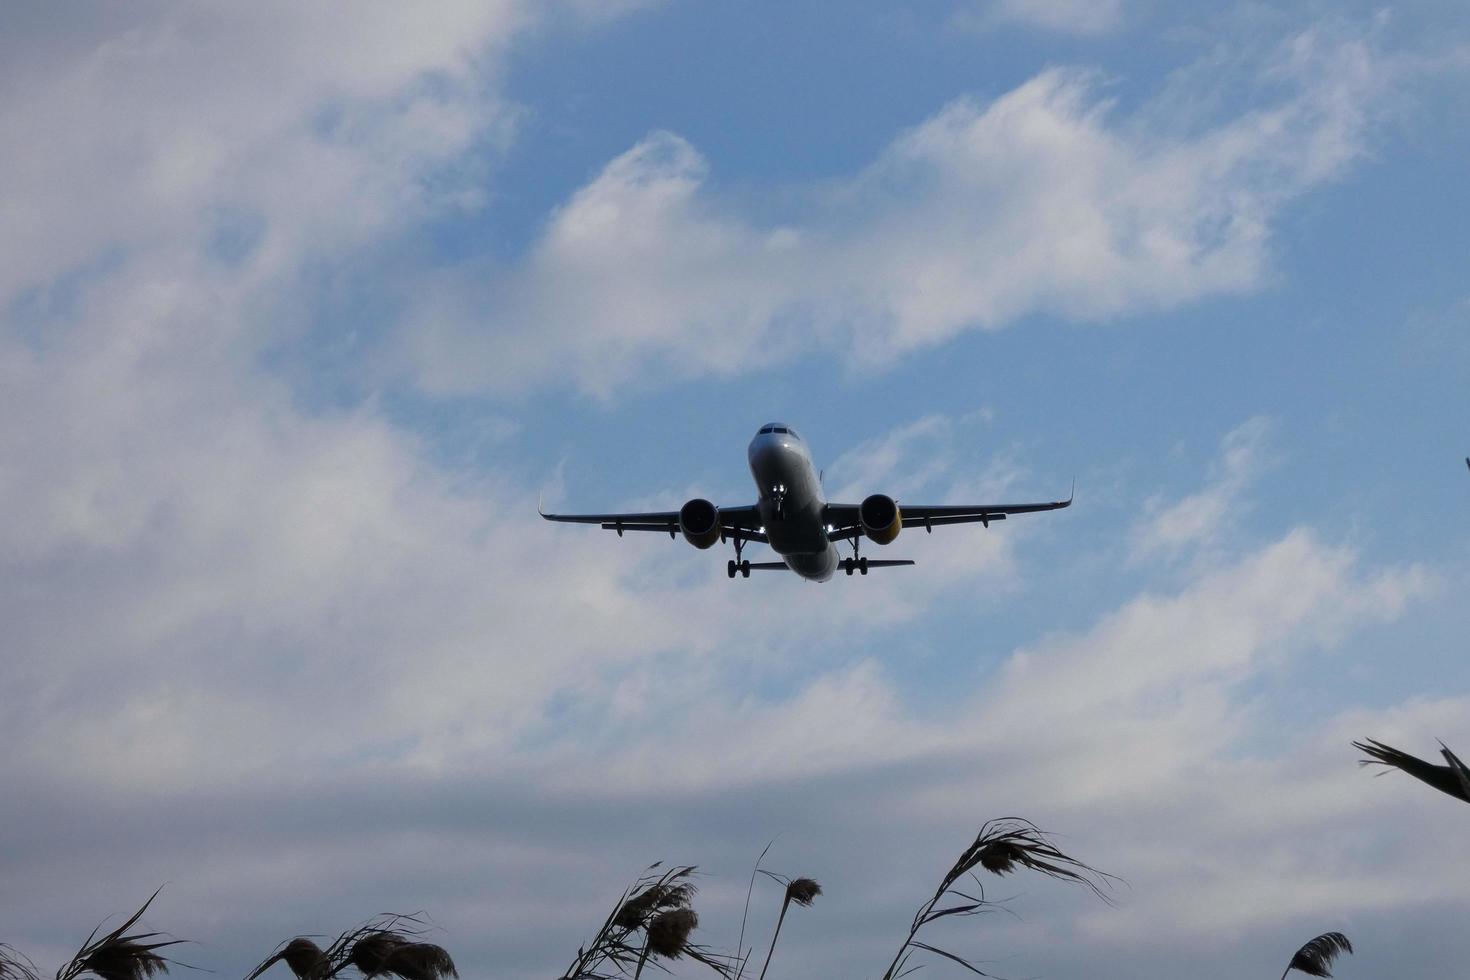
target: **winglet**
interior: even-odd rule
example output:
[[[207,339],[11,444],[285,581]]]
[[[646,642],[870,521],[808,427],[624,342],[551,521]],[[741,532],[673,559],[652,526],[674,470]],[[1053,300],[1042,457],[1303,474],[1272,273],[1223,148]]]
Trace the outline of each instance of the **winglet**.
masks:
[[[1075,487],[1076,481],[1074,475],[1068,497],[1063,505],[1066,506],[1070,506],[1075,498]]]
[[[542,494],[538,492],[538,514],[544,518],[550,519],[544,510],[544,498]]]

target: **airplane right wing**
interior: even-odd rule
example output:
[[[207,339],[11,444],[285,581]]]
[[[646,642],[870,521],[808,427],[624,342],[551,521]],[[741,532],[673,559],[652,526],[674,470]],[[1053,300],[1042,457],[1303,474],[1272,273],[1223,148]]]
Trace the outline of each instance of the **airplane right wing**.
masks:
[[[547,521],[598,525],[604,529],[615,530],[620,536],[626,531],[651,531],[668,533],[671,538],[677,536],[680,528],[678,511],[581,514],[549,514],[537,508],[541,516]],[[766,543],[767,538],[760,530],[760,517],[754,505],[717,509],[721,536],[738,536],[740,540]]]

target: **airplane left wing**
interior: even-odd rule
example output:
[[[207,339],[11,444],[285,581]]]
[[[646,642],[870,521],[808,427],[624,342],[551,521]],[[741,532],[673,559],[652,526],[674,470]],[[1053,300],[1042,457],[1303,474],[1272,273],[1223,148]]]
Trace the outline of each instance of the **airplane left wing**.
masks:
[[[1063,500],[1031,503],[958,505],[921,505],[899,504],[902,528],[921,527],[931,531],[934,526],[967,523],[981,523],[987,526],[993,521],[1004,520],[1011,515],[1062,509],[1071,506],[1073,497]],[[855,537],[862,534],[859,504],[829,504],[826,509],[827,521],[830,526],[829,538],[834,541]]]
[[[624,531],[649,531],[664,532],[673,537],[679,533],[679,511],[588,514],[550,514],[540,510],[541,516],[547,521],[600,525],[603,529],[616,530],[620,537]],[[738,535],[742,541],[766,542],[766,536],[759,531],[760,518],[754,505],[729,508],[718,508],[718,515],[723,535]]]

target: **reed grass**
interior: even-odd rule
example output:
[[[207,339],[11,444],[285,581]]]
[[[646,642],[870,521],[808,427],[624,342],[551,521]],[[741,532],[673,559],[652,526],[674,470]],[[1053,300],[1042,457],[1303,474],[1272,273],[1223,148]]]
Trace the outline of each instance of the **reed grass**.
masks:
[[[991,977],[968,958],[917,939],[924,927],[945,918],[977,916],[996,909],[999,905],[986,899],[983,884],[975,872],[977,868],[998,876],[1008,875],[1023,867],[1048,877],[1083,886],[1106,903],[1113,904],[1107,891],[1116,877],[1100,871],[1063,852],[1034,824],[1022,818],[1009,817],[986,821],[973,841],[960,855],[944,877],[932,897],[917,910],[906,937],[883,975],[883,980],[895,980],[917,968],[907,966],[915,951],[927,952],[949,960],[982,977]],[[960,890],[957,886],[966,877],[974,882],[976,894]]]
[[[1381,766],[1387,769],[1397,769],[1455,798],[1470,802],[1470,769],[1449,749],[1441,743],[1441,754],[1448,764],[1442,765],[1429,762],[1370,738],[1352,743],[1354,747],[1368,755],[1368,759],[1360,760],[1360,766]]]
[[[22,953],[6,943],[0,943],[0,980],[40,980],[34,963]]]
[[[738,977],[737,961],[688,940],[698,923],[698,917],[690,905],[697,890],[692,881],[695,866],[677,866],[660,872],[661,864],[654,864],[624,890],[590,943],[579,948],[576,956],[562,976],[562,980],[613,980],[618,977],[638,977],[649,962],[663,970],[661,959],[672,960],[687,956],[728,979]]]
[[[70,961],[57,971],[55,980],[73,980],[89,974],[103,980],[145,980],[159,973],[167,973],[173,961],[156,951],[180,944],[185,940],[174,939],[158,932],[129,933],[161,891],[161,886],[125,921],[115,929],[99,937],[100,925],[93,930],[86,941]]]
[[[1293,970],[1315,977],[1324,978],[1332,977],[1330,969],[1337,956],[1343,953],[1351,954],[1354,950],[1346,935],[1339,932],[1329,932],[1318,936],[1304,944],[1295,954],[1282,975],[1282,980]]]
[[[324,951],[310,937],[298,936],[285,943],[252,970],[244,980],[255,980],[277,962],[285,962],[298,980],[329,980],[351,968],[367,980],[387,976],[410,980],[444,980],[458,977],[458,971],[448,952],[442,947],[419,939],[427,930],[421,914],[385,913],[339,934]]]
[[[810,907],[822,891],[821,886],[813,879],[804,877],[793,879],[768,871],[756,869],[762,874],[777,882],[783,886],[783,900],[766,958],[758,979],[763,980],[769,967],[787,913],[792,903],[802,907]]]
[[[978,916],[1004,907],[988,899],[980,873],[1002,876],[1029,872],[1084,888],[1105,903],[1112,904],[1110,892],[1118,879],[1060,850],[1047,834],[1026,819],[1010,817],[986,822],[941,879],[933,895],[920,906],[881,980],[898,980],[924,966],[913,959],[921,953],[941,958],[977,976],[997,980],[970,958],[920,938],[923,929],[943,919]],[[639,980],[646,967],[668,972],[668,963],[688,958],[717,973],[721,980],[744,980],[750,952],[739,947],[731,957],[691,941],[700,919],[694,908],[694,866],[663,868],[655,863],[621,893],[590,942],[581,947],[560,980]],[[331,980],[351,970],[364,980],[457,980],[459,971],[445,948],[421,939],[427,929],[421,914],[382,914],[344,931],[322,948],[312,936],[297,936],[283,943],[244,978],[256,980],[275,964],[284,962],[298,980]],[[151,980],[178,963],[158,951],[185,942],[155,931],[132,931],[160,892],[156,891],[120,925],[99,937],[100,924],[56,975],[56,980]],[[811,877],[791,878],[759,867],[758,858],[746,904],[747,915],[756,877],[762,876],[782,886],[781,906],[758,980],[767,978],[789,909],[811,907],[823,888]],[[1281,978],[1294,971],[1317,978],[1332,978],[1331,969],[1339,956],[1353,953],[1352,943],[1339,931],[1315,936],[1295,952]],[[34,963],[9,944],[0,943],[0,980],[41,980]],[[1372,761],[1401,768],[1398,750],[1370,740],[1357,746],[1375,757]],[[1470,771],[1445,747],[1443,753],[1456,777],[1470,783]]]

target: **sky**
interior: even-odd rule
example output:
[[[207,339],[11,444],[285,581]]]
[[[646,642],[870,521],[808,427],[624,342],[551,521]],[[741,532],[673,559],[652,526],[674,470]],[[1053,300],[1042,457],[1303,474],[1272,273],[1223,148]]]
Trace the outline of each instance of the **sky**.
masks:
[[[146,922],[192,942],[179,959],[238,977],[291,935],[338,933],[380,911],[424,911],[467,978],[558,976],[630,881],[652,861],[699,866],[699,942],[733,950],[753,865],[820,880],[824,895],[787,918],[771,976],[880,976],[917,908],[987,818],[1027,816],[1078,857],[1122,879],[1111,906],[1064,884],[1025,876],[991,884],[1013,914],[961,922],[931,937],[1009,977],[1276,977],[1301,942],[1333,929],[1354,941],[1338,977],[1444,978],[1470,959],[1470,810],[1405,776],[1359,769],[1350,741],[1371,736],[1423,756],[1470,744],[1470,530],[1470,231],[1470,18],[1460,1],[1167,4],[1150,0],[923,0],[914,4],[663,0],[445,0],[433,3],[19,2],[0,8],[0,759],[0,938],[54,971],[103,917],[129,913],[163,884]],[[922,503],[1076,499],[1070,510],[899,538],[881,552],[917,566],[817,585],[779,574],[727,581],[724,551],[540,522],[535,505],[575,512],[753,501],[744,447],[760,425],[778,419],[803,432],[834,500],[880,492]],[[748,935],[769,936],[780,890],[757,882]]]

